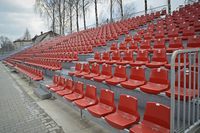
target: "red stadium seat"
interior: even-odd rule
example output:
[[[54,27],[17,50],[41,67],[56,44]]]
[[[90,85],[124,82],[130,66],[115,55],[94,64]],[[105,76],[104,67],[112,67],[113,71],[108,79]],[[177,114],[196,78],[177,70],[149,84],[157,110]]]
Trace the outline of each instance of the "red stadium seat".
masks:
[[[90,68],[89,64],[85,64],[87,63],[83,64],[83,67],[81,72],[80,73],[76,73],[75,76],[80,77],[84,75],[86,75],[90,73]]]
[[[121,44],[120,42],[119,51],[122,52],[123,52],[127,50],[127,43],[126,42],[122,42]]]
[[[149,51],[152,52],[155,50],[160,49],[166,49],[165,45],[165,41],[166,40],[162,39],[158,38],[160,39],[154,40],[154,45],[152,50]]]
[[[156,95],[160,93],[168,90],[169,88],[168,72],[167,70],[158,68],[155,68],[151,70],[150,77],[149,81],[144,85],[140,86],[140,90],[147,93],[151,94],[155,94]]]
[[[110,53],[108,52],[104,52],[102,56],[102,60],[97,60],[96,62],[99,64],[105,63],[105,62],[110,60]]]
[[[143,68],[133,67],[132,69],[131,67],[130,77],[127,81],[120,83],[123,88],[124,86],[124,88],[132,90],[135,89],[140,86],[145,84],[146,83],[145,74],[145,70]]]
[[[194,27],[189,27],[191,26],[187,27],[184,29],[183,30],[182,38],[184,39],[188,39],[188,37],[195,35],[195,32]]]
[[[132,66],[140,66],[144,65],[149,62],[148,53],[148,51],[146,50],[139,50],[137,54],[137,57],[135,62],[129,64]]]
[[[68,95],[66,94],[71,94],[73,91],[73,81],[71,79],[67,79],[66,84],[65,82],[64,90],[57,91],[56,93],[61,96]]]
[[[138,48],[137,43],[132,41],[132,42],[129,43],[129,49],[130,51],[137,52],[138,50]]]
[[[91,79],[91,78],[99,76],[100,72],[100,68],[99,64],[93,63],[91,67],[90,73],[85,75],[84,76],[85,79]]]
[[[87,108],[88,112],[93,115],[93,116],[98,118],[103,117],[109,114],[114,112],[116,109],[114,101],[114,92],[111,91],[106,89],[101,89],[100,97],[99,99],[99,103],[97,105],[91,106]]]
[[[141,50],[145,50],[150,51],[152,50],[150,43],[150,41],[148,40],[143,40],[145,41],[141,42],[140,47]]]
[[[83,83],[78,81],[79,82],[75,82],[74,85],[74,89],[73,93],[65,95],[64,94],[64,98],[72,102],[72,101],[80,99],[84,97]]]
[[[126,34],[125,41],[126,43],[127,41],[127,43],[132,41],[132,37],[129,33],[127,36]]]
[[[95,52],[94,55],[94,59],[93,60],[89,60],[89,63],[94,63],[98,61],[101,61],[101,54],[99,52]]]
[[[117,43],[113,43],[113,45],[112,43],[110,49],[111,53],[113,51],[119,50],[118,49]]]
[[[174,29],[169,29],[168,32],[168,38],[180,37],[179,36],[179,30],[176,28],[172,28]]]
[[[55,87],[58,86],[59,78],[59,76],[58,75],[54,75],[53,78],[53,83],[49,85],[46,85],[46,86],[49,90],[51,87]]]
[[[134,61],[133,56],[133,55],[132,51],[128,50],[124,52],[124,56],[120,61],[116,62],[116,64],[121,65],[126,65],[132,63]]]
[[[155,38],[157,39],[161,39],[165,37],[164,30],[160,30],[155,33]]]
[[[106,116],[105,115],[105,119],[108,123],[110,125],[115,128],[119,129],[123,129],[128,128],[134,124],[138,122],[139,122],[140,117],[138,111],[138,106],[137,99],[131,96],[122,94],[120,97],[117,111],[113,113]]]
[[[76,63],[75,67],[75,71],[73,72],[72,72],[67,73],[71,76],[81,73],[82,69],[82,64],[80,63]]]
[[[120,52],[118,51],[114,51],[112,54],[112,59],[108,60],[110,61],[105,61],[106,64],[111,64],[111,65],[116,63],[116,62],[120,61]]]
[[[111,65],[105,64],[102,65],[102,70],[100,76],[99,76],[92,78],[96,81],[101,82],[112,77],[112,69]]]
[[[86,90],[84,96],[84,98],[77,100],[74,102],[80,109],[83,109],[93,105],[97,104],[98,101],[96,91],[96,87],[91,85],[86,84],[88,85],[86,85]]]
[[[115,67],[115,72],[112,78],[104,80],[107,81],[105,82],[112,85],[116,85],[119,84],[119,83],[127,80],[126,73],[126,67],[124,66],[119,65]]]
[[[180,79],[178,80],[178,73],[176,74],[175,89],[174,87],[175,91],[175,99],[179,99],[177,98],[180,97],[180,100],[184,100],[184,95],[185,97],[185,99],[188,100],[194,98],[198,96],[198,73],[196,72],[191,71],[190,73],[187,72],[184,74],[184,71],[180,71]],[[171,92],[169,89],[167,92],[166,90],[166,95],[169,97],[171,97]],[[185,90],[185,96],[184,93],[184,77],[185,75],[185,82],[186,80],[185,87],[186,87]],[[180,87],[178,90],[178,81],[180,82]],[[178,93],[180,90],[180,95],[178,95]],[[191,82],[189,82],[190,80],[190,76],[191,78]],[[196,84],[194,86],[194,80]],[[195,75],[195,80],[194,78]]]
[[[195,36],[197,35],[190,37],[189,36],[187,47],[190,48],[200,48],[200,36]]]
[[[130,129],[130,133],[169,133],[170,131],[170,108],[164,105],[158,103],[152,102],[148,102],[146,106],[146,107],[143,120],[140,124],[135,125],[131,128]]]
[[[54,92],[59,91],[64,89],[65,83],[65,78],[61,76],[59,79],[58,86],[51,87],[50,90]]]
[[[165,65],[165,63],[166,65],[168,61],[167,60],[166,52],[165,49],[157,49],[159,50],[154,50],[151,62],[147,63],[146,64],[147,67],[152,68],[157,68]]]
[[[165,50],[168,50],[166,51],[171,53],[176,50],[183,49],[184,48],[182,44],[182,39],[180,38],[178,38],[174,37],[176,38],[171,38],[169,42],[169,47]]]

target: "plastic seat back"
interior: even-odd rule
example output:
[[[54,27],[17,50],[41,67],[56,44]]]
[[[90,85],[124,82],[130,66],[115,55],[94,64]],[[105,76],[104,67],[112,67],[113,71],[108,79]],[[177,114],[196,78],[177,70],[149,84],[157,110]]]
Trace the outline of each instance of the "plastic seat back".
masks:
[[[90,69],[89,64],[85,63],[84,65],[83,63],[83,72],[90,72]]]
[[[139,50],[137,54],[136,61],[149,61],[148,55],[148,51],[146,50]]]
[[[170,108],[164,105],[158,103],[152,102],[148,102],[146,106],[144,117],[143,119],[147,121],[151,122],[166,128],[169,129],[170,127]]]
[[[101,89],[100,98],[99,99],[100,103],[102,103],[110,106],[114,108],[115,108],[114,97],[114,92],[110,90],[106,89]]]
[[[153,48],[160,49],[164,49],[165,47],[165,40],[163,39],[159,39],[161,38],[158,39],[154,41],[154,45]]]
[[[113,43],[110,48],[110,50],[117,50],[118,49],[117,44],[118,43]]]
[[[95,52],[94,57],[95,60],[101,60],[101,54],[99,52]]]
[[[110,53],[108,52],[104,52],[102,58],[104,60],[110,60]]]
[[[115,67],[115,71],[114,75],[115,77],[126,78],[126,67],[124,66],[119,65]]]
[[[123,60],[128,61],[133,61],[133,56],[132,51],[129,51],[129,50],[125,52],[124,55]]]
[[[65,88],[70,89],[72,90],[73,88],[73,80],[69,79],[66,79]]]
[[[92,85],[87,84],[86,86],[85,97],[91,98],[92,99],[97,100],[96,87]]]
[[[187,47],[198,48],[200,47],[200,39],[199,35],[198,38],[195,34],[195,36],[189,37]]]
[[[140,49],[151,49],[150,42],[151,41],[145,40],[142,42],[141,41]]]
[[[102,65],[102,70],[101,74],[103,75],[112,76],[112,69],[111,65],[105,64]]]
[[[159,68],[155,68],[151,70],[150,77],[149,81],[154,83],[163,84],[169,84],[168,75],[168,70],[163,69]]]
[[[79,82],[75,82],[74,85],[74,92],[78,93],[82,95],[84,94],[84,89],[83,89],[84,87],[83,83],[78,81]]]
[[[145,70],[142,68],[136,67],[132,67],[131,70],[130,79],[142,81],[146,81],[145,74]]]
[[[91,72],[97,74],[101,73],[100,72],[100,65],[96,63],[93,63],[91,68]]]
[[[129,95],[121,94],[120,97],[118,106],[118,110],[125,112],[129,114],[134,115],[139,117],[138,108],[138,102],[136,98]]]
[[[183,47],[182,44],[182,39],[180,38],[175,37],[175,38],[170,39],[169,44],[169,48],[182,48]]]
[[[116,51],[114,51],[112,55],[112,60],[120,60],[120,52]]]
[[[161,62],[167,62],[167,58],[165,49],[156,49],[158,50],[154,50],[152,58],[152,61]]]
[[[56,83],[54,84],[58,83],[59,79],[58,75],[54,75],[53,78],[53,83]]]
[[[58,85],[63,86],[65,85],[65,78],[61,76],[59,77],[59,81]]]
[[[81,71],[82,67],[82,64],[80,63],[76,63],[75,68],[76,71]]]

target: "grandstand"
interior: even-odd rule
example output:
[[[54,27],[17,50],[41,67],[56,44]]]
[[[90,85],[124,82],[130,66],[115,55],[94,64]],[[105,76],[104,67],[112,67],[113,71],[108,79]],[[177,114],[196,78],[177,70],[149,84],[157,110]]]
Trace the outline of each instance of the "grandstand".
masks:
[[[92,28],[64,36],[59,36],[50,40],[44,41],[22,51],[8,57],[2,62],[9,68],[25,76],[37,85],[35,93],[43,99],[53,97],[63,102],[75,111],[80,112],[81,119],[87,119],[94,122],[106,128],[111,132],[138,133],[169,133],[193,132],[200,127],[200,27],[200,2],[186,5],[172,12],[172,14],[167,14],[166,10],[157,11],[157,12],[126,19],[102,25],[96,28]],[[42,94],[49,95],[43,98]],[[44,93],[40,94],[41,90]]]

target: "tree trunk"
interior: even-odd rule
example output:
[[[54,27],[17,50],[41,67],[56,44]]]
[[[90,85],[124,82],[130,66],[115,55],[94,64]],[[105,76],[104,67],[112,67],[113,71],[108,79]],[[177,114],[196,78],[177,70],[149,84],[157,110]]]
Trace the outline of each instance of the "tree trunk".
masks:
[[[120,8],[121,14],[121,18],[122,20],[124,15],[123,12],[123,4],[122,0],[120,0]]]
[[[62,20],[61,7],[61,0],[59,0],[58,6],[59,14],[59,34],[62,34]]]
[[[168,0],[168,13],[171,14],[171,0]]]
[[[65,33],[64,29],[65,31],[65,0],[63,0],[63,17],[62,21],[63,19],[62,24],[62,35],[66,34]]]
[[[69,9],[70,11],[70,33],[72,33],[72,9],[71,4]]]
[[[113,11],[112,13],[113,9],[113,2],[114,1],[110,0],[110,22],[113,22],[113,15],[112,17],[113,13],[112,15]]]
[[[84,30],[86,30],[86,24],[85,11],[85,0],[82,0],[83,8],[82,6],[83,16],[84,26]]]
[[[52,21],[52,29],[54,33],[55,31],[55,6],[53,4],[53,13],[52,18],[53,16]]]
[[[145,14],[147,14],[147,0],[145,0]]]
[[[79,0],[76,0],[76,18],[77,30],[78,33],[79,29],[79,19],[78,21],[79,13],[78,8]]]
[[[97,0],[94,0],[95,6],[95,11],[96,23],[96,27],[98,27],[98,14],[97,10],[98,12],[97,5]]]

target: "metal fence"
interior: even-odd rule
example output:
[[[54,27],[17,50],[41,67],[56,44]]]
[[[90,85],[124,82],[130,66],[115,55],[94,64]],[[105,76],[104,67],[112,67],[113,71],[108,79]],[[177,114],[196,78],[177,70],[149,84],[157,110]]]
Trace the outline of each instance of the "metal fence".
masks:
[[[171,133],[178,132],[176,133],[183,132],[187,132],[191,130],[196,126],[200,124],[200,49],[186,49],[184,50],[179,50],[174,52],[171,58],[171,110],[170,131]]]

